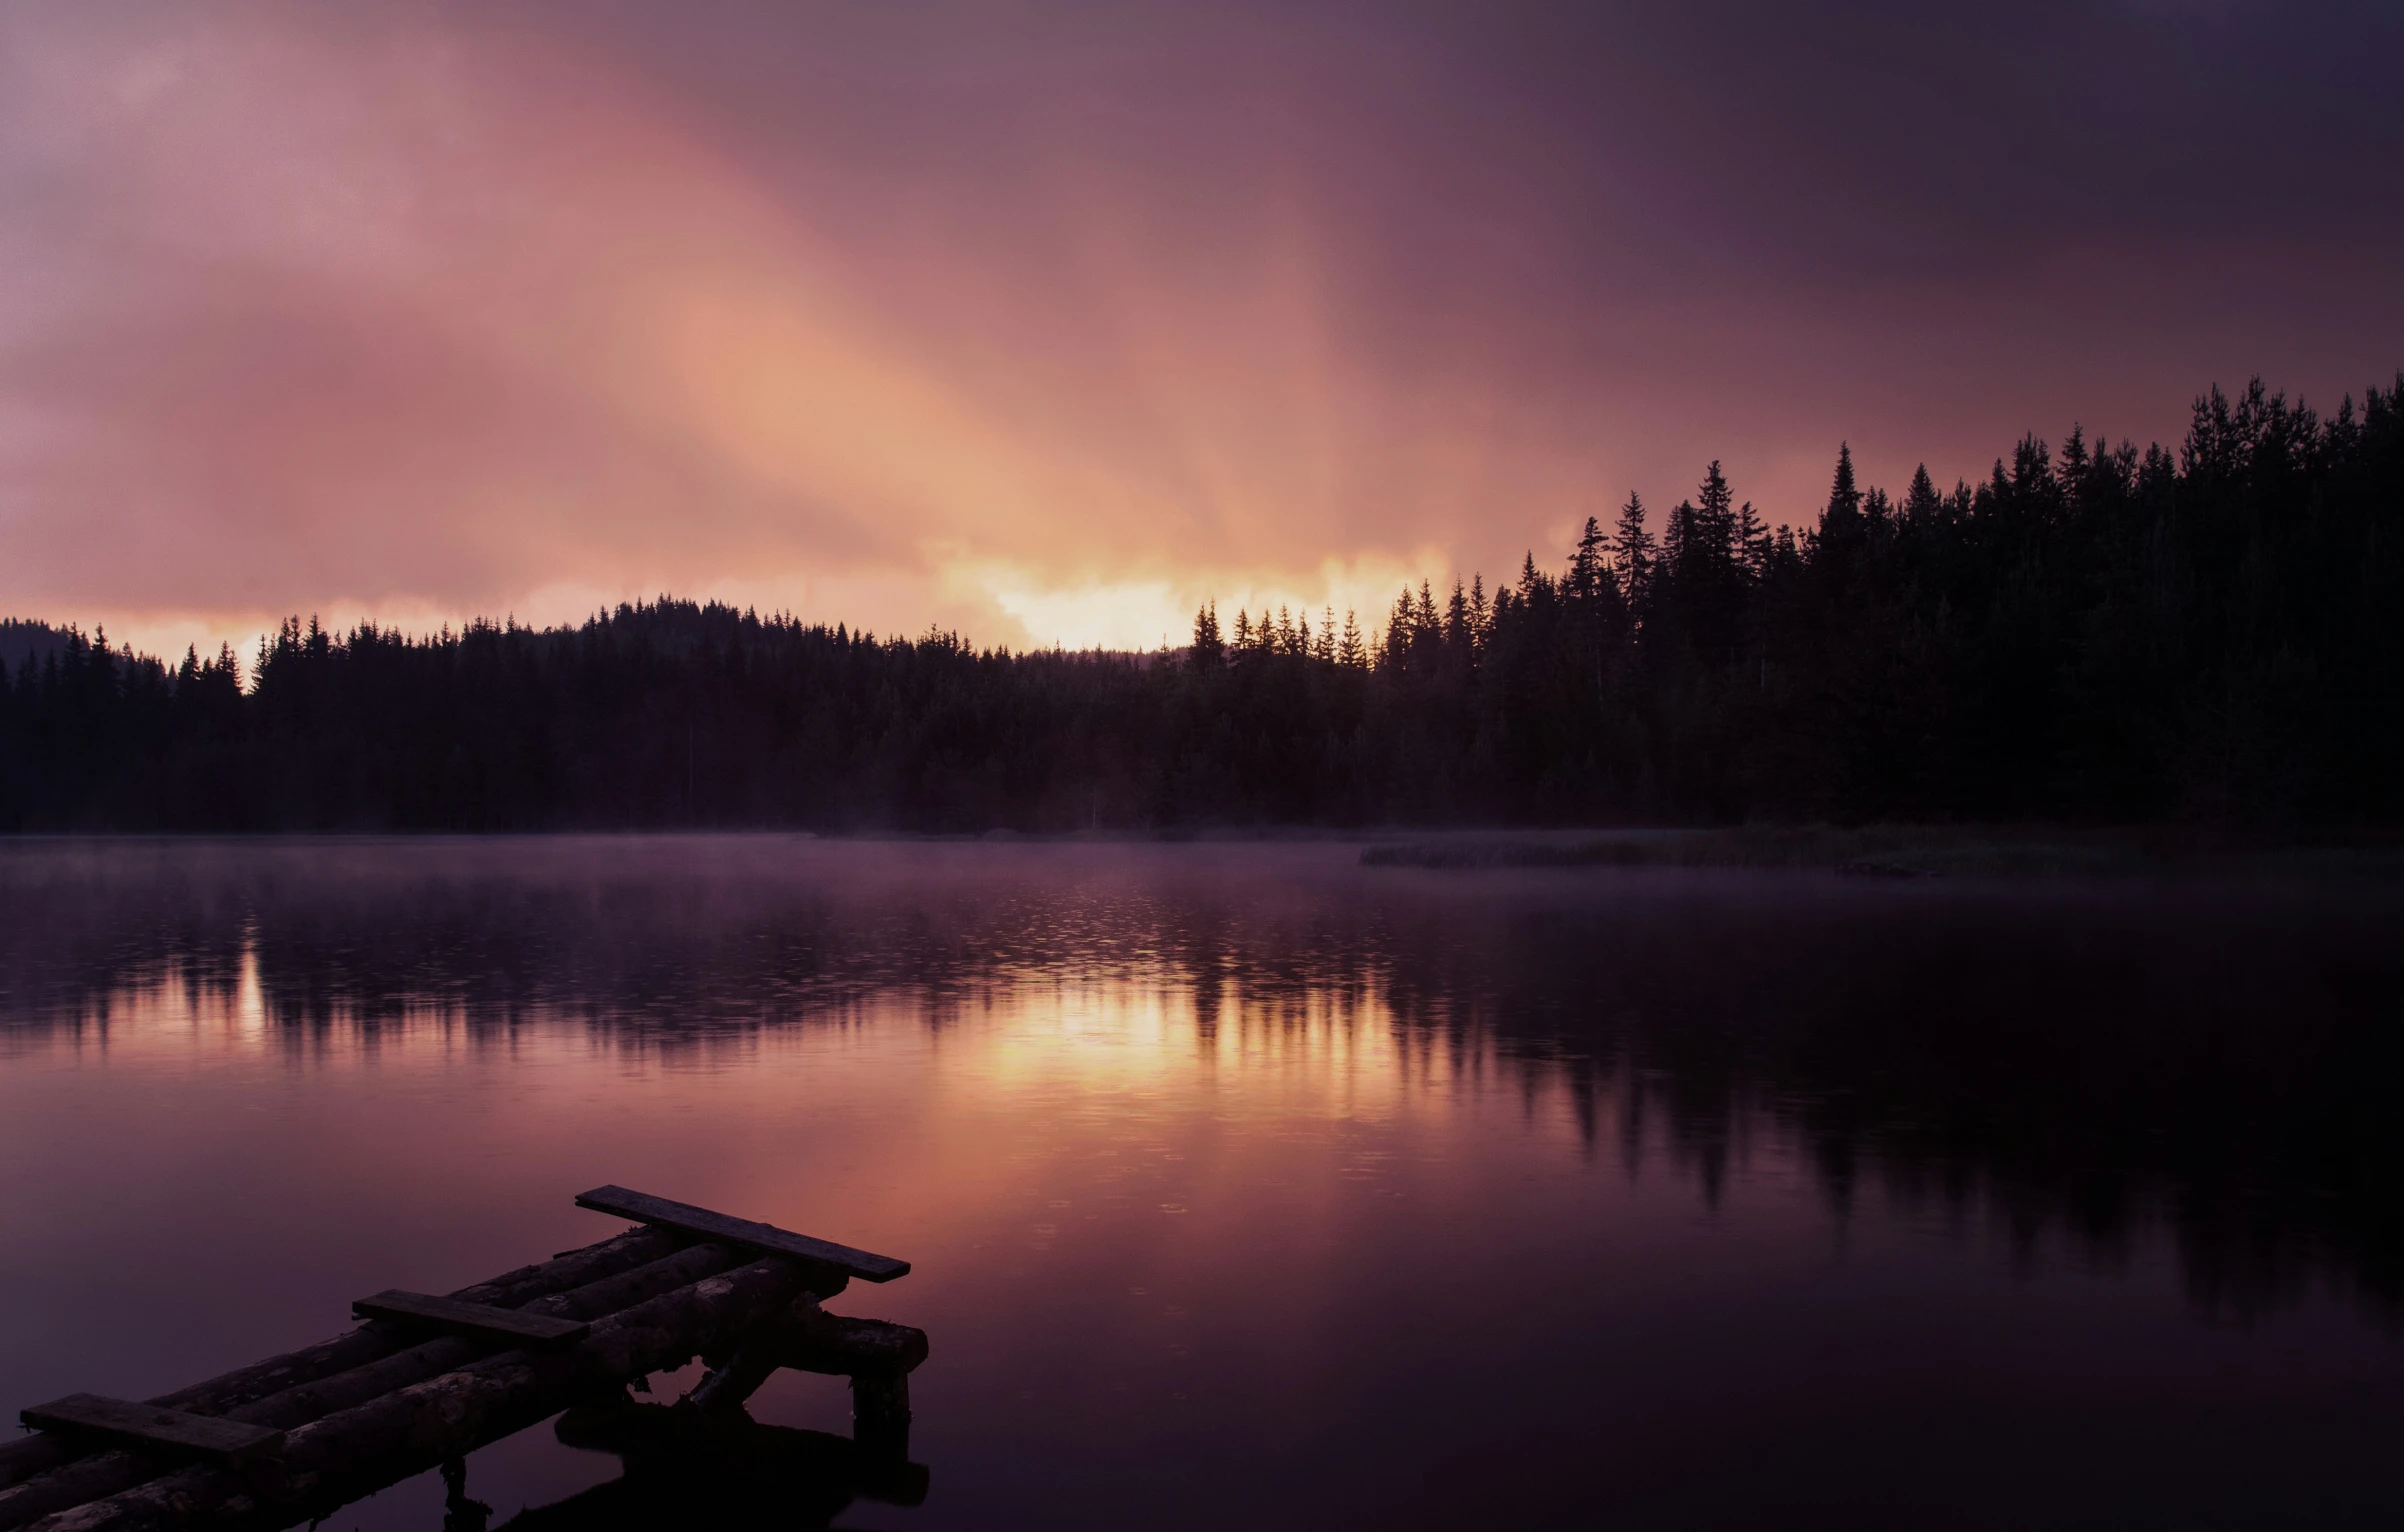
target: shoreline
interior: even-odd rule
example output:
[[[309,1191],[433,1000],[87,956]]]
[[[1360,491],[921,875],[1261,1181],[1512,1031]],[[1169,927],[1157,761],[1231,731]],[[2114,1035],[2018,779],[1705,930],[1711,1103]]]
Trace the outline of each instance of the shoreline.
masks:
[[[1366,847],[1362,865],[1444,871],[1663,867],[1822,870],[1846,876],[1904,879],[1956,876],[2101,876],[2269,874],[2314,877],[2404,878],[2404,843],[2391,833],[2281,840],[2167,825],[2077,829],[2057,826],[1753,826],[1423,838]]]
[[[213,832],[72,831],[0,833],[0,855],[79,847],[426,847],[447,843],[612,843],[627,846],[693,841],[908,847],[1055,848],[1088,847],[1357,847],[1360,867],[1448,872],[1523,870],[1696,869],[1819,871],[1852,877],[1897,879],[1998,876],[2115,877],[2270,876],[2328,880],[2404,881],[2404,833],[2383,827],[2286,836],[2185,825],[1753,825],[1706,827],[1626,826],[1616,828],[1229,826],[1142,830],[932,832],[735,827],[637,830],[582,828],[528,831],[368,830]]]

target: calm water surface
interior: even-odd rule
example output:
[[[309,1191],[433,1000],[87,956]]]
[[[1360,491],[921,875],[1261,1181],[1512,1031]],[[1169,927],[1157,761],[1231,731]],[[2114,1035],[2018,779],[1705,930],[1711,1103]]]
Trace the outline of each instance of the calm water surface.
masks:
[[[2404,1512],[2404,1076],[2398,900],[2378,888],[1861,882],[1814,874],[1409,871],[1358,867],[1358,846],[903,845],[708,839],[16,844],[0,858],[0,1406],[81,1390],[140,1397],[344,1329],[350,1297],[389,1286],[443,1291],[615,1231],[569,1197],[610,1180],[910,1258],[913,1276],[829,1304],[927,1329],[911,1453],[931,1474],[923,1506],[853,1505],[836,1522],[854,1528],[1847,1524],[1853,1526],[2393,1525]],[[505,1519],[613,1478],[617,1459],[569,1448],[542,1426],[476,1456],[469,1488]],[[753,1402],[765,1422],[846,1431],[841,1381],[783,1373]],[[441,1488],[426,1478],[342,1512],[333,1527],[437,1528]]]

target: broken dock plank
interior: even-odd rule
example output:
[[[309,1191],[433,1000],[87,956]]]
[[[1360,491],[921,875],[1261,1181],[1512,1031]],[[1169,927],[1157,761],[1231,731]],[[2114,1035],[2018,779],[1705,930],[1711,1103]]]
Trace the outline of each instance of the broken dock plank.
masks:
[[[574,1199],[579,1206],[650,1225],[667,1227],[708,1239],[820,1265],[866,1281],[880,1283],[906,1275],[912,1269],[906,1261],[786,1231],[779,1228],[611,1185],[585,1192]]]
[[[608,1388],[685,1363],[692,1355],[735,1348],[756,1326],[779,1315],[807,1291],[807,1274],[791,1261],[766,1257],[596,1320],[588,1341],[554,1360],[509,1350],[291,1429],[277,1478],[265,1483],[213,1467],[186,1469],[89,1502],[30,1532],[165,1532],[169,1529],[258,1532],[329,1514],[339,1506],[501,1439]]]
[[[907,1263],[612,1186],[578,1200],[647,1225],[441,1298],[396,1290],[356,1301],[374,1319],[355,1332],[140,1403],[79,1394],[22,1412],[36,1435],[0,1447],[0,1532],[253,1532],[302,1520],[500,1439],[545,1415],[702,1355],[714,1370],[688,1397],[693,1417],[723,1419],[778,1366],[832,1372],[854,1378],[854,1441],[892,1457],[909,1422],[905,1375],[927,1352],[921,1331],[824,1314],[818,1303],[858,1275],[880,1282],[909,1272]]]
[[[515,1346],[550,1349],[573,1344],[588,1335],[588,1323],[402,1290],[388,1290],[353,1302],[352,1309],[359,1318],[380,1320]]]
[[[21,1411],[22,1423],[43,1430],[83,1433],[233,1464],[280,1455],[285,1439],[281,1431],[242,1422],[90,1394],[75,1394]]]

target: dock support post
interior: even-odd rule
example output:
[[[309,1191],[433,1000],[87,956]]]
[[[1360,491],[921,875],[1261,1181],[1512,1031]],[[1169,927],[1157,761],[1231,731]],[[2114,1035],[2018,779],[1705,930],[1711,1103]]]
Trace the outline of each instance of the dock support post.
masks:
[[[721,1365],[712,1369],[687,1395],[687,1402],[704,1413],[719,1414],[739,1410],[782,1364],[765,1347],[754,1345],[739,1349]]]
[[[879,1459],[899,1460],[907,1458],[910,1418],[908,1373],[904,1372],[855,1373],[851,1380],[854,1408],[854,1440],[864,1451]]]

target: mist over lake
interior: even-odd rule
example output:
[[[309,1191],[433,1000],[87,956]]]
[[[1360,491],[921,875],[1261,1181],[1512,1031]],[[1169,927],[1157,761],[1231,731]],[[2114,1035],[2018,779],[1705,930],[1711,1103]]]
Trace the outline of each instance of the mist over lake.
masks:
[[[1775,1518],[1870,1525],[2390,1524],[2404,1504],[2392,1457],[2404,1410],[2404,1052],[2395,1024],[2404,901],[2391,883],[2274,880],[1862,879],[1815,871],[1363,867],[1361,842],[1134,844],[663,838],[19,841],[0,857],[0,1392],[20,1404],[84,1389],[134,1399],[341,1330],[352,1295],[394,1285],[437,1292],[612,1231],[570,1195],[611,1180],[910,1259],[909,1280],[828,1303],[925,1329],[910,1453],[931,1475],[923,1506],[856,1506],[838,1524],[875,1527],[1754,1524]],[[497,1522],[613,1477],[618,1463],[534,1429],[474,1455],[468,1484]],[[841,1385],[787,1371],[751,1401],[763,1422],[844,1430]],[[335,1527],[434,1527],[443,1496],[429,1475],[341,1513]]]
[[[0,1424],[0,1532],[1486,1532],[2404,1527],[2404,154],[2404,5],[2349,0],[1675,5],[453,0],[21,0],[0,6]]]

